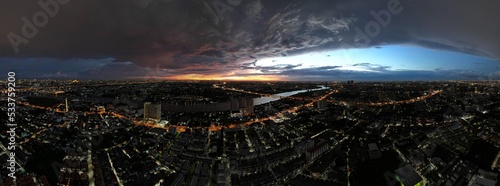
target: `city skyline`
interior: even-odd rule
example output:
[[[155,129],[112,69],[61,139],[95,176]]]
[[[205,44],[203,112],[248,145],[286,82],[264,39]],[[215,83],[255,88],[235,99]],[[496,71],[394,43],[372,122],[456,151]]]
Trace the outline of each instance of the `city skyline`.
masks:
[[[500,186],[500,26],[498,22],[500,1],[464,0],[419,1],[413,0],[74,0],[0,1],[0,87],[0,157],[0,185],[13,186],[102,186],[144,185],[167,186],[268,186],[283,185],[298,186],[365,185],[388,186]]]
[[[499,81],[455,81],[359,82],[355,81],[335,82],[234,82],[208,81],[123,81],[15,80],[17,89],[7,88],[10,97],[3,97],[0,101],[8,107],[0,107],[0,121],[9,124],[0,126],[2,131],[1,157],[7,161],[2,167],[2,181],[4,185],[96,185],[308,185],[437,185],[498,185],[500,165],[499,104]],[[8,101],[16,100],[15,110],[9,109],[14,107]]]

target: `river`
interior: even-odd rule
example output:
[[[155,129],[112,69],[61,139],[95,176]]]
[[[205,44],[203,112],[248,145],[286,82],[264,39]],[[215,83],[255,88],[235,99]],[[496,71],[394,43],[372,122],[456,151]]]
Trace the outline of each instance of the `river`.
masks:
[[[318,85],[320,88],[313,89],[301,90],[286,92],[281,93],[270,96],[255,98],[253,100],[254,106],[259,105],[265,104],[274,101],[276,101],[282,98],[292,96],[297,94],[306,92],[311,91],[315,91],[329,89],[331,88],[323,86]]]

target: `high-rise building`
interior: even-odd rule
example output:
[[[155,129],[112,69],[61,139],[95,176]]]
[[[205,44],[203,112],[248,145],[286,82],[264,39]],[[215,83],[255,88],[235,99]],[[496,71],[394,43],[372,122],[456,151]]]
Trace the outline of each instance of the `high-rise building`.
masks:
[[[396,170],[396,180],[400,181],[401,185],[425,185],[426,181],[422,179],[422,178],[415,170],[410,164],[407,165]]]
[[[317,107],[316,108],[320,110],[328,108],[327,107],[327,101],[323,99],[324,100],[321,100],[314,103],[316,104],[313,104]]]
[[[66,113],[70,111],[69,110],[68,100],[66,97],[65,102],[65,111]]]
[[[306,152],[306,156],[307,160],[313,161],[311,160],[313,160],[328,150],[329,146],[328,142],[326,141],[321,141],[321,142],[314,146],[309,148]]]
[[[254,103],[252,98],[247,98],[245,102],[245,111],[246,115],[252,115],[254,112]]]
[[[160,104],[156,104],[149,102],[145,102],[144,105],[144,120],[155,120],[159,121],[161,118],[161,106]]]
[[[239,98],[237,99],[232,99],[230,102],[230,111],[238,111],[244,115],[244,116],[251,115],[254,113],[254,103],[252,98]]]
[[[369,144],[368,145],[368,149],[369,155],[371,159],[376,159],[381,157],[382,156],[381,152],[378,147],[376,143],[371,143]]]

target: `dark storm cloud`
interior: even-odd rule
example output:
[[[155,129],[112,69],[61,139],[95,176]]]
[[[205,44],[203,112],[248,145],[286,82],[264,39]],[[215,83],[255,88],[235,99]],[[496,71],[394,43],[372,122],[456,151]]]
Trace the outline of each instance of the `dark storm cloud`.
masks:
[[[275,72],[279,72],[293,69],[297,67],[301,67],[303,65],[301,64],[296,65],[286,64],[279,64],[272,66],[255,66],[255,64],[254,63],[250,63],[253,65],[249,65],[248,63],[245,63],[244,66],[241,66],[241,69],[248,70],[248,69],[257,70],[266,73]]]
[[[80,78],[79,73],[83,71],[98,69],[107,65],[115,63],[112,58],[95,59],[91,60],[87,59],[64,59],[42,58],[0,58],[0,73],[6,74],[10,71],[16,72],[16,75],[20,78],[54,78],[58,77],[71,78]],[[128,64],[126,63],[119,63],[122,64]]]
[[[261,0],[109,0],[105,1],[95,0],[78,1],[73,0],[64,5],[58,4],[59,10],[53,17],[49,16],[46,24],[37,28],[38,32],[30,39],[23,35],[23,15],[33,23],[33,15],[43,10],[36,1],[0,1],[0,8],[0,50],[0,56],[16,58],[43,57],[66,59],[78,58],[87,59],[99,59],[111,57],[120,62],[132,62],[139,67],[157,68],[162,70],[176,69],[175,74],[185,70],[193,73],[197,69],[236,67],[242,63],[268,57],[294,55],[307,52],[357,47],[370,47],[391,44],[412,44],[435,49],[456,51],[478,55],[500,60],[500,26],[495,18],[500,17],[498,9],[500,1],[488,1],[445,0],[437,1],[379,0],[366,1],[356,0],[265,1]],[[16,55],[8,36],[10,32],[26,38],[28,43],[19,44],[19,51]],[[390,10],[387,6],[399,3],[400,12],[390,15],[390,21],[383,16],[377,17],[372,13],[386,13]],[[39,2],[58,2],[55,0],[42,0]],[[378,25],[380,29],[375,29],[374,25]]]

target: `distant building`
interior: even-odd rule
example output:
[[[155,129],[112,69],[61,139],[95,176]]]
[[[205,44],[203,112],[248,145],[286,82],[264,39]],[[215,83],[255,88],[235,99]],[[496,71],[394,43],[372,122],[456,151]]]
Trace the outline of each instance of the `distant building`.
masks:
[[[104,106],[96,106],[95,108],[97,112],[105,112],[106,110]]]
[[[408,165],[405,166],[400,168],[395,171],[396,175],[396,179],[402,184],[400,185],[409,186],[413,186],[418,184],[423,185],[425,185],[424,181],[422,178],[415,170],[412,166],[408,164]]]
[[[254,114],[254,103],[252,98],[247,98],[245,101],[245,111],[246,115],[250,115]]]
[[[233,111],[239,111],[242,116],[246,116],[251,115],[254,113],[254,103],[252,98],[240,98],[236,99],[232,99],[230,102],[230,110]]]
[[[175,134],[177,132],[177,128],[173,127],[169,127],[168,132],[171,134]]]
[[[322,154],[327,151],[329,146],[327,141],[322,141],[316,145],[308,149],[307,149],[306,153],[306,157],[309,161],[313,160],[318,157]]]
[[[232,113],[231,112],[230,117],[237,118],[243,118],[244,116],[244,112],[239,111],[241,112]]]
[[[267,103],[264,107],[264,111],[271,111],[272,109],[272,107],[270,103]]]
[[[65,102],[65,111],[66,113],[70,111],[69,110],[68,100],[66,97]]]
[[[469,181],[468,186],[493,186],[497,185],[498,179],[498,173],[486,171],[481,169],[479,169],[478,173]]]
[[[317,109],[322,110],[327,108],[327,101],[323,99],[324,100],[321,100],[317,102],[315,102],[315,105]]]
[[[303,154],[308,149],[314,146],[314,141],[312,140],[307,140],[303,141],[296,145],[295,150],[298,154]]]
[[[226,181],[226,174],[224,165],[221,163],[219,163],[217,167],[218,168],[217,175],[215,178],[218,185],[225,185]]]
[[[161,118],[161,105],[159,104],[155,104],[150,102],[146,102],[145,104],[144,102],[144,120],[154,120],[159,121]]]
[[[378,147],[375,143],[370,143],[369,145],[368,143],[369,155],[371,159],[376,159],[381,157],[382,156],[380,151]]]

